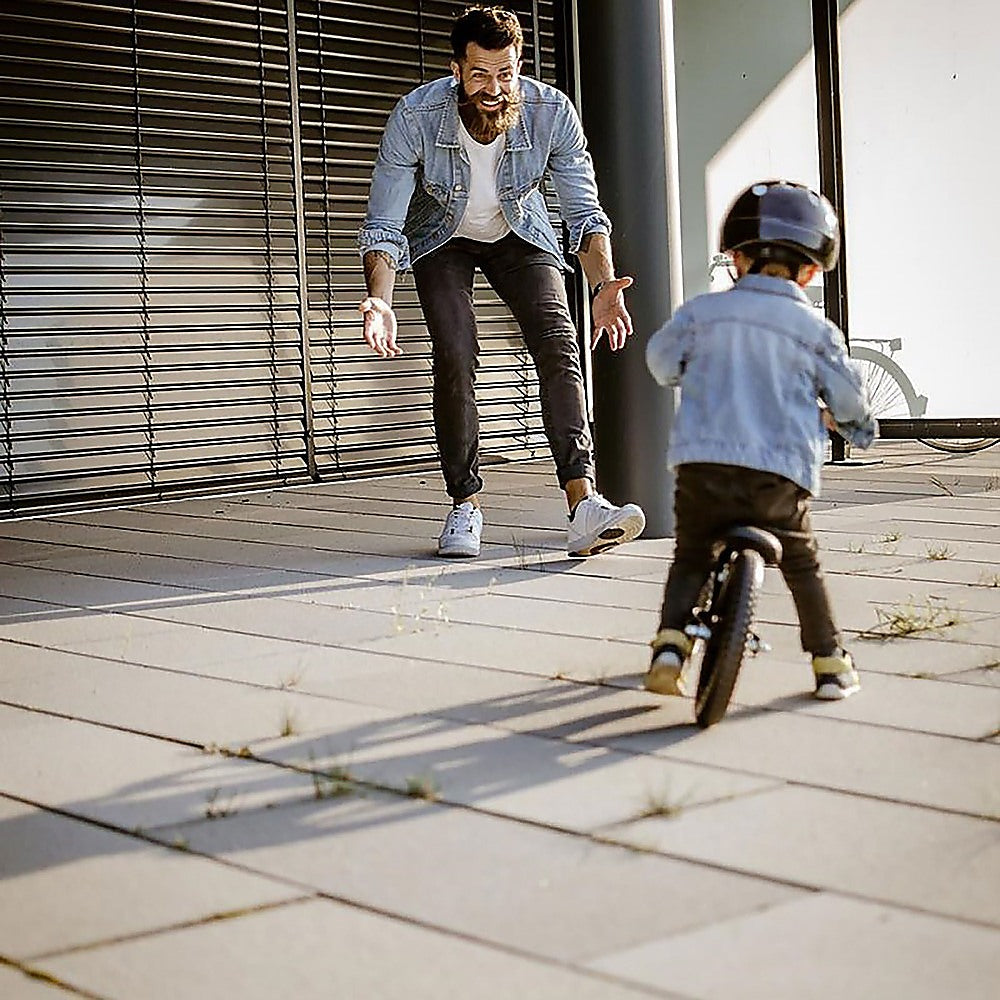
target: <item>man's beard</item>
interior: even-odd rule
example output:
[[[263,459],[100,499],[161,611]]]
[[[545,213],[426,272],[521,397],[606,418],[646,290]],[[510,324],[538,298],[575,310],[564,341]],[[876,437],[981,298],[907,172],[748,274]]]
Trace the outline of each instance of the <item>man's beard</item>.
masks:
[[[522,98],[519,90],[513,90],[508,94],[501,93],[501,103],[498,108],[487,110],[482,107],[480,93],[470,99],[460,82],[458,90],[458,106],[462,120],[471,136],[478,142],[489,143],[508,130],[517,122],[520,112]]]

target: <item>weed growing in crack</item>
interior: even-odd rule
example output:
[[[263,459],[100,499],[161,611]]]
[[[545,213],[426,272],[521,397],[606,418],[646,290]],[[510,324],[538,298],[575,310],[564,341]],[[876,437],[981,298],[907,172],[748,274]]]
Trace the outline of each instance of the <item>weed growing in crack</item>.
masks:
[[[876,626],[859,634],[860,639],[888,639],[902,637],[925,632],[937,632],[961,623],[962,619],[959,611],[937,602],[935,598],[929,596],[924,605],[918,606],[912,601],[887,608],[876,608],[875,613],[878,621]]]
[[[231,799],[226,803],[219,802],[219,796],[222,789],[216,788],[211,791],[207,796],[204,814],[205,818],[210,820],[224,818],[234,814],[236,810],[233,804],[235,800]]]
[[[297,734],[298,730],[298,724],[297,719],[293,710],[286,708],[283,713],[279,733],[279,737],[288,737]]]
[[[512,543],[516,556],[519,569],[526,570],[542,566],[543,555],[541,550],[529,546],[524,542],[512,534]]]
[[[310,771],[310,775],[313,785],[315,798],[319,800],[340,797],[352,794],[357,789],[348,770],[344,767],[336,766],[324,771]]]
[[[935,561],[942,561],[950,559],[955,554],[955,550],[946,544],[939,546],[928,546],[926,552],[928,560]]]
[[[687,793],[679,796],[673,793],[670,788],[666,787],[660,792],[647,792],[645,805],[636,818],[663,817],[672,818],[680,816],[691,800],[691,794]]]
[[[404,787],[406,793],[409,797],[423,799],[429,801],[436,801],[440,796],[440,789],[433,775],[428,774],[424,775],[411,776],[406,779]]]

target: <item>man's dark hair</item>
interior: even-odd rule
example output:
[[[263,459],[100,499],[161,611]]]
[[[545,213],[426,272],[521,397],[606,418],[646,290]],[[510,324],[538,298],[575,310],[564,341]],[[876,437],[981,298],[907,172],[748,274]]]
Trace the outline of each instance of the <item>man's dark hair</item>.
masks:
[[[500,6],[477,6],[467,7],[462,15],[456,20],[451,33],[451,42],[455,60],[459,61],[465,57],[468,44],[473,42],[485,50],[497,51],[515,45],[519,56],[523,45],[523,33],[516,14]]]

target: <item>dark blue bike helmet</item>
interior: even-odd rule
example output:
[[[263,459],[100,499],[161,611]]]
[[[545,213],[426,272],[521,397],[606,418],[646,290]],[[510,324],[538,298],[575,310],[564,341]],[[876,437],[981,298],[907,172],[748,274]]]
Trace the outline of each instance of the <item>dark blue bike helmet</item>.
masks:
[[[739,249],[755,260],[755,271],[770,261],[788,264],[815,263],[825,271],[831,270],[837,262],[840,244],[839,225],[836,213],[828,199],[803,185],[783,180],[757,182],[740,194],[731,205],[721,228],[720,248],[724,253]]]

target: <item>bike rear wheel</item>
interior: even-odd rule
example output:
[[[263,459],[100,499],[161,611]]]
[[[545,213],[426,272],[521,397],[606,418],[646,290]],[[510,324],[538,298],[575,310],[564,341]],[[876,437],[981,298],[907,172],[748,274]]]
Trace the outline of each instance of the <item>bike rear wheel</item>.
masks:
[[[733,693],[751,633],[758,592],[763,579],[765,562],[760,553],[752,550],[742,550],[735,557],[728,571],[728,576],[714,610],[717,618],[705,647],[700,670],[695,705],[696,721],[704,729],[718,722],[725,713]]]

